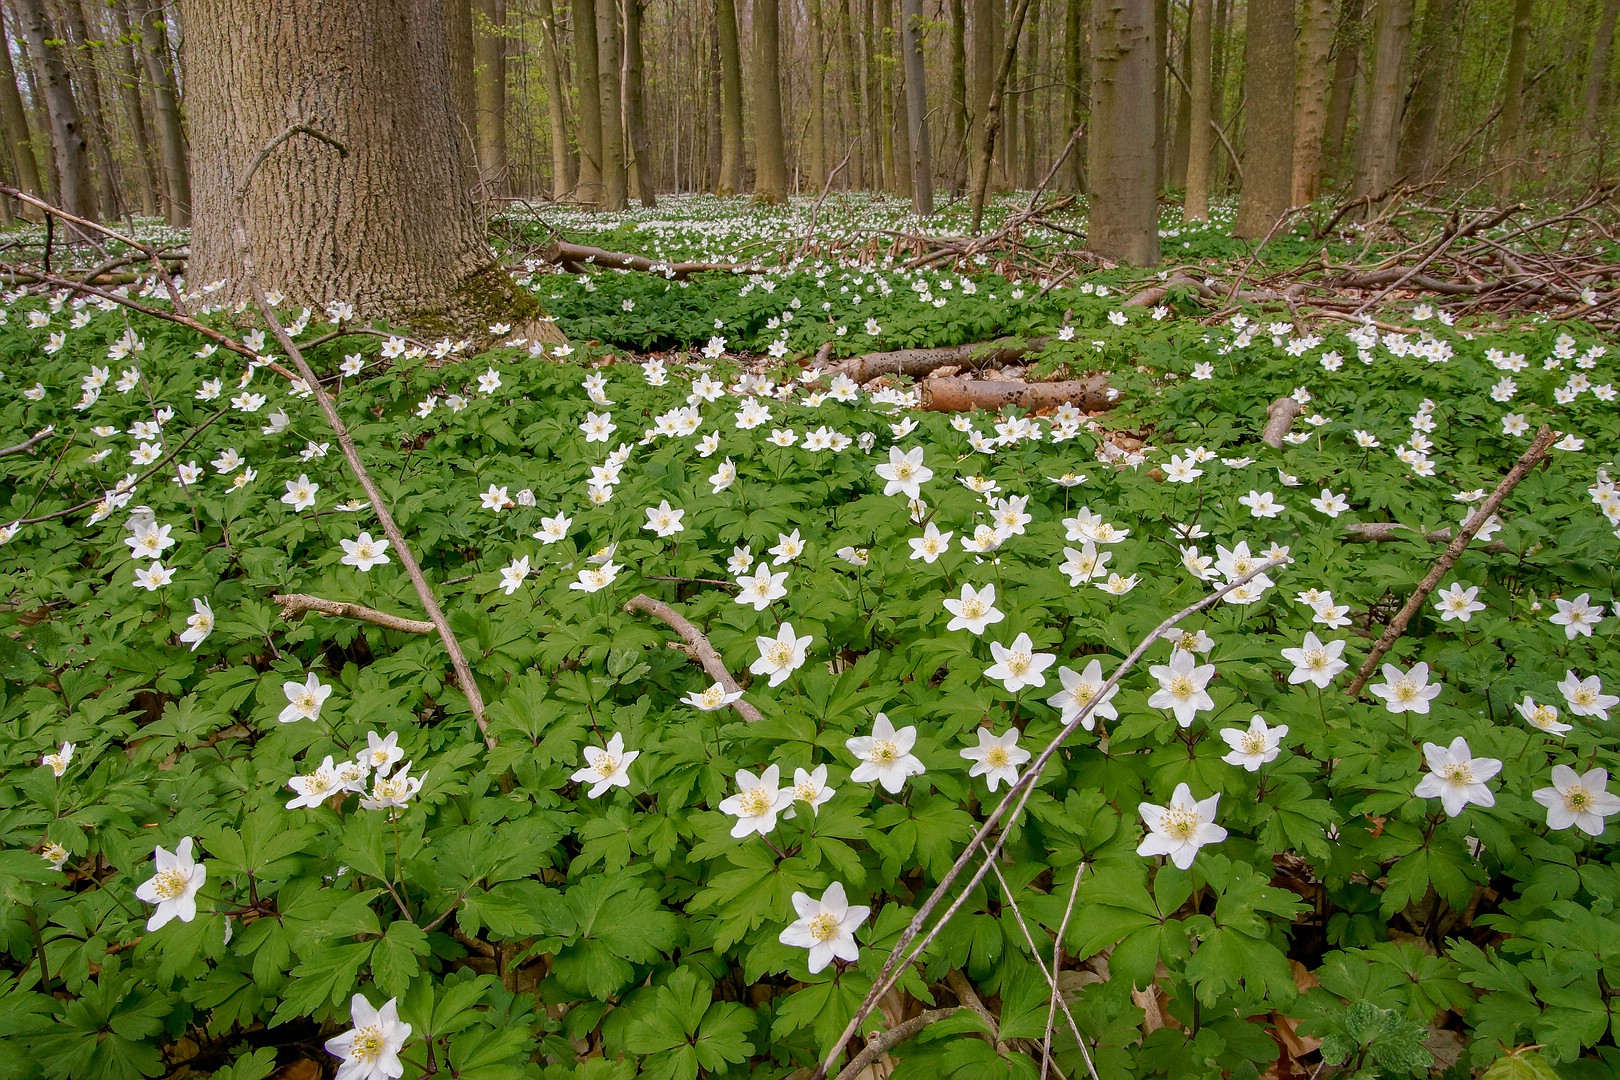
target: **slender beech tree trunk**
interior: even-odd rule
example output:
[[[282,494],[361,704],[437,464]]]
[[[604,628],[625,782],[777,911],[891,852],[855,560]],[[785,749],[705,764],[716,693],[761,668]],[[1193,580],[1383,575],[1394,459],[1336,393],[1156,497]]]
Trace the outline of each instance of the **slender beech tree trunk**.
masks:
[[[102,219],[110,221],[122,216],[124,179],[115,159],[111,123],[112,111],[97,64],[96,51],[101,42],[92,37],[80,0],[64,0],[56,6],[66,33],[69,69],[80,88],[80,110],[85,122],[100,182],[96,186]]]
[[[1192,62],[1191,5],[1189,1],[1187,32],[1181,35],[1180,80],[1171,79],[1165,83],[1166,92],[1176,104],[1174,111],[1173,133],[1166,160],[1166,187],[1186,189],[1187,183],[1187,162],[1191,133],[1191,72]]]
[[[720,181],[718,190],[721,195],[737,195],[744,188],[744,132],[739,31],[734,0],[717,0],[717,15],[719,34],[722,100]]]
[[[1429,0],[1425,9],[1413,66],[1414,72],[1406,113],[1405,134],[1402,140],[1399,159],[1401,172],[1414,181],[1429,180],[1436,153],[1442,106],[1456,48],[1458,6],[1456,0]]]
[[[130,13],[139,20],[141,58],[151,87],[154,123],[163,170],[164,192],[164,212],[168,224],[175,227],[188,227],[191,220],[191,196],[190,165],[186,134],[182,120],[174,60],[170,48],[164,11],[161,6],[137,0],[125,0],[134,6]]]
[[[595,6],[611,0],[571,0],[571,12],[575,70],[574,88],[578,105],[580,153],[576,198],[587,205],[599,206],[603,198],[603,135],[600,110],[601,90],[600,68],[597,47]]]
[[[1243,183],[1233,235],[1257,240],[1267,235],[1291,203],[1295,68],[1294,0],[1249,0],[1244,67],[1246,108],[1252,121],[1246,129],[1243,157]]]
[[[1604,109],[1617,17],[1620,13],[1620,0],[1604,0],[1593,40],[1583,98],[1581,132],[1584,138],[1593,139],[1604,127]]]
[[[787,191],[787,170],[781,101],[779,0],[755,0],[753,14],[755,36],[752,78],[753,115],[755,122],[756,172],[754,200],[768,204],[785,202]]]
[[[1188,110],[1189,121],[1184,208],[1184,219],[1190,221],[1207,221],[1210,178],[1211,152],[1213,139],[1211,102],[1212,18],[1211,0],[1190,0],[1188,81],[1191,91]]]
[[[1533,0],[1515,0],[1509,38],[1509,44],[1503,82],[1502,108],[1498,126],[1494,157],[1498,170],[1492,185],[1498,200],[1506,200],[1510,194],[1517,175],[1521,149],[1519,144],[1523,113],[1523,96],[1533,10]]]
[[[1216,0],[1213,12],[1211,78],[1211,117],[1214,124],[1224,126],[1227,121],[1226,90],[1231,18],[1232,0]],[[1229,166],[1227,149],[1224,141],[1216,140],[1210,164],[1210,186],[1212,190],[1223,189],[1222,177]]]
[[[446,20],[439,0],[403,0],[389,5],[311,0],[185,0],[187,101],[196,152],[195,209],[188,274],[193,282],[228,281],[222,300],[247,296],[236,235],[244,232],[258,281],[298,304],[316,306],[338,298],[354,304],[361,318],[416,319],[444,334],[477,330],[498,319],[515,323],[516,333],[555,340],[556,329],[538,319],[538,305],[496,263],[464,177],[452,100]],[[339,149],[288,126],[303,124],[344,148]]]
[[[1329,100],[1323,144],[1323,173],[1341,174],[1345,153],[1345,139],[1360,74],[1364,29],[1363,24],[1369,0],[1342,0],[1333,48],[1333,81]]]
[[[563,59],[554,0],[537,0],[540,20],[543,76],[546,88],[550,137],[550,150],[552,177],[552,197],[560,202],[574,189],[576,181],[573,157],[570,149],[567,128],[567,105],[563,83]]]
[[[133,30],[123,7],[112,3],[106,13],[111,23],[112,35],[116,40],[109,43],[108,51],[116,58],[119,93],[131,131],[135,152],[145,181],[138,193],[142,214],[147,217],[157,216],[162,187],[161,171],[152,146],[142,97],[140,64],[135,55]]]
[[[1002,19],[1000,0],[970,0],[973,23],[971,43],[971,81],[969,146],[976,148],[982,141],[982,129],[988,111],[999,55],[994,49],[994,29]],[[970,149],[969,162],[972,169],[972,153]]]
[[[724,94],[721,82],[720,33],[718,18],[709,18],[709,85],[703,108],[698,114],[699,119],[723,116],[722,102]],[[702,125],[707,134],[705,141],[707,153],[705,189],[715,194],[721,194],[722,175],[720,163],[722,159],[721,124],[711,120]]]
[[[1084,26],[1089,7],[1089,0],[1066,0],[1064,50],[1064,72],[1067,112],[1063,143],[1084,124],[1087,106],[1084,57],[1086,52]],[[1071,153],[1068,165],[1069,186],[1077,193],[1085,189],[1085,146],[1077,145]]]
[[[50,129],[58,200],[63,209],[82,217],[94,218],[98,212],[91,178],[87,132],[71,89],[69,71],[61,45],[46,45],[48,41],[63,41],[49,22],[43,0],[13,0],[19,31],[38,69],[39,89]]]
[[[954,198],[960,194],[965,181],[966,139],[971,120],[971,114],[968,105],[966,31],[966,0],[949,0],[949,30],[951,47],[944,170],[950,195]]]
[[[910,173],[913,210],[919,217],[931,215],[934,211],[932,157],[927,111],[923,40],[923,14],[920,0],[901,0],[902,42],[908,135],[910,147]]]
[[[807,151],[801,158],[801,171],[806,187],[820,194],[828,168],[827,153],[828,118],[825,103],[825,56],[822,0],[809,0],[809,41],[807,49],[810,61],[809,78],[809,126]]]
[[[0,48],[0,130],[4,131],[14,169],[12,174],[19,188],[44,199],[48,193],[43,184],[26,111],[24,107],[9,47]],[[8,41],[4,24],[4,12],[0,10],[0,42]],[[25,209],[22,216],[29,219],[37,218],[38,214]]]
[[[642,207],[656,207],[656,171],[647,128],[643,71],[644,65],[642,34],[642,0],[621,0],[624,6],[625,56],[624,77],[625,122],[629,133],[637,198]]]
[[[1408,44],[1413,16],[1413,0],[1374,0],[1376,11],[1374,35],[1374,52],[1357,140],[1357,163],[1353,192],[1357,197],[1380,196],[1397,180],[1397,150],[1407,78]]]
[[[847,121],[844,137],[850,160],[849,175],[849,187],[855,190],[863,190],[869,187],[864,131],[866,119],[862,106],[862,82],[860,70],[860,55],[855,36],[855,0],[842,0],[840,28],[843,80],[847,93],[842,96]]]
[[[1330,90],[1329,56],[1334,32],[1332,0],[1301,0],[1295,76],[1293,168],[1290,199],[1294,205],[1306,205],[1319,193],[1322,175],[1323,143]],[[1452,0],[1433,0],[1439,3],[1448,3]]]
[[[1088,238],[1089,249],[1109,259],[1141,266],[1154,266],[1160,260],[1155,177],[1157,158],[1156,97],[1160,82],[1156,61],[1153,0],[1093,0],[1091,177],[1091,209]]]
[[[978,144],[973,163],[973,178],[971,184],[971,233],[978,234],[981,229],[984,208],[994,166],[997,138],[1001,124],[1003,101],[1014,63],[1020,32],[1032,0],[1017,0],[1010,24],[1006,29],[1005,44],[998,69],[992,79],[991,92],[984,117],[978,132]]]
[[[619,19],[616,0],[596,0],[594,13],[599,77],[599,94],[594,106],[599,110],[602,150],[600,161],[602,180],[602,196],[599,208],[617,212],[626,208],[628,187],[625,165],[624,130],[621,96],[621,45],[619,33]]]
[[[480,182],[488,194],[505,194],[509,191],[507,131],[507,47],[506,0],[476,0],[474,25],[478,158]]]

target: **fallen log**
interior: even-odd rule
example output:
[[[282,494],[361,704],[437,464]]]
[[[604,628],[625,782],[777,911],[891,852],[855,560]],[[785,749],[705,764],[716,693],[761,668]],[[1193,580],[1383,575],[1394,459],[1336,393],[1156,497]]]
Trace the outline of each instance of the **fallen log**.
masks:
[[[832,366],[829,373],[845,375],[860,385],[884,375],[904,375],[914,378],[921,378],[942,367],[956,366],[975,370],[1006,365],[1045,348],[1048,338],[1023,339],[1010,337],[993,341],[932,348],[908,349],[864,354],[843,359]]]
[[[280,606],[283,619],[293,621],[309,611],[334,617],[345,617],[379,626],[386,629],[415,634],[429,634],[435,632],[433,622],[405,618],[353,603],[336,601],[305,594],[273,594],[271,600]]]
[[[585,272],[593,267],[603,269],[621,269],[658,274],[669,279],[680,279],[702,272],[763,273],[767,268],[754,265],[699,262],[679,262],[671,263],[652,260],[644,256],[612,251],[589,246],[557,241],[541,253],[543,258],[573,273]]]
[[[1016,406],[1032,412],[1068,403],[1087,411],[1100,411],[1114,408],[1120,397],[1103,375],[1092,375],[1082,379],[1051,382],[1028,382],[1021,380],[974,380],[951,377],[928,379],[920,384],[923,408],[931,411],[954,412],[978,409],[998,411],[1008,406]]]
[[[1298,401],[1289,395],[1275,400],[1267,407],[1267,421],[1262,434],[1262,441],[1274,449],[1281,449],[1286,436],[1302,408]]]

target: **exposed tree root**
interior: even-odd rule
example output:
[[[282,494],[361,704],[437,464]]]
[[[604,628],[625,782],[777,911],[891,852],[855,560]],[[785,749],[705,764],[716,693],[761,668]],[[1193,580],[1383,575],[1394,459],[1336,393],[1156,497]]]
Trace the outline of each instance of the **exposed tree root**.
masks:
[[[1120,398],[1102,375],[1092,375],[1082,379],[1040,383],[1017,380],[973,380],[951,377],[928,379],[921,384],[923,408],[933,411],[951,412],[978,409],[997,411],[1008,406],[1017,406],[1032,412],[1055,407],[1062,404],[1072,404],[1085,411],[1100,411],[1115,408]]]

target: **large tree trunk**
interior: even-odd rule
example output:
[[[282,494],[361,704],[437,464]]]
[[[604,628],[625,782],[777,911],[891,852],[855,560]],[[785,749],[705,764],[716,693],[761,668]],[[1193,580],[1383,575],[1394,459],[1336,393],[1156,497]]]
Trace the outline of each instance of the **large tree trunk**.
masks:
[[[1331,70],[1328,62],[1334,33],[1332,0],[1302,0],[1295,76],[1293,166],[1291,201],[1297,205],[1308,204],[1319,194],[1323,168],[1323,138],[1326,129]]]
[[[1243,159],[1243,185],[1233,235],[1257,240],[1267,235],[1291,204],[1295,58],[1294,0],[1250,0],[1246,32],[1244,92],[1248,114],[1252,119],[1245,130]]]
[[[296,304],[315,306],[337,299],[353,303],[360,317],[417,321],[432,333],[484,333],[487,322],[502,320],[535,338],[557,336],[528,293],[516,290],[494,259],[464,177],[450,95],[450,71],[443,8],[437,0],[402,0],[392,5],[324,0],[269,0],[249,6],[229,0],[186,0],[188,108],[196,151],[195,210],[188,278],[197,283],[226,280],[223,299],[248,295],[238,235],[248,247],[258,281]],[[290,129],[301,124],[322,138]]]
[[[1415,57],[1413,82],[1407,108],[1405,136],[1402,141],[1399,160],[1401,172],[1415,181],[1428,181],[1435,162],[1442,104],[1456,51],[1457,17],[1458,9],[1457,0],[1429,0],[1424,15]]]
[[[1189,115],[1185,194],[1183,216],[1186,221],[1207,221],[1213,135],[1211,125],[1212,112],[1211,83],[1212,39],[1211,0],[1190,0],[1189,41]]]
[[[624,130],[621,94],[621,44],[616,0],[595,0],[595,19],[599,76],[599,96],[596,105],[600,112],[602,151],[600,161],[602,187],[601,210],[618,211],[627,207],[627,178],[625,166]]]
[[[756,0],[753,13],[755,31],[752,82],[755,128],[756,172],[754,199],[772,205],[785,201],[787,190],[787,173],[781,102],[779,11],[778,0]]]
[[[1407,77],[1408,44],[1413,16],[1413,0],[1375,0],[1374,54],[1361,115],[1361,128],[1358,134],[1356,170],[1353,194],[1358,197],[1378,199],[1397,181],[1397,152]]]
[[[902,0],[901,8],[903,56],[907,120],[910,148],[910,169],[913,210],[920,218],[934,213],[932,158],[927,113],[922,32],[922,12],[920,0]]]
[[[574,89],[577,95],[579,120],[580,157],[576,198],[585,205],[600,205],[603,189],[603,137],[600,108],[601,86],[595,25],[595,6],[612,0],[572,0],[571,11],[575,69]]]
[[[154,123],[163,170],[165,218],[170,226],[187,228],[191,220],[191,200],[190,167],[186,135],[182,121],[176,80],[163,9],[159,5],[127,0],[139,22],[141,55],[151,87]]]
[[[507,56],[506,0],[476,0],[474,29],[479,177],[482,187],[488,194],[505,194],[509,191],[507,131]]]
[[[87,134],[78,106],[73,96],[61,35],[49,23],[43,0],[13,0],[21,36],[37,67],[40,91],[50,129],[56,179],[57,200],[62,208],[80,217],[95,218],[97,211],[90,170]]]
[[[48,194],[43,185],[38,161],[36,157],[28,119],[19,88],[9,48],[0,49],[0,128],[4,133],[9,147],[16,185],[22,190],[42,198]],[[6,41],[3,12],[0,10],[0,42]],[[25,208],[22,213],[25,218],[34,219],[38,213]]]
[[[463,182],[470,188],[478,184],[478,110],[475,72],[476,62],[474,45],[472,0],[441,0],[445,23],[445,35],[449,60],[451,96],[457,152],[463,171]]]
[[[552,174],[552,197],[560,202],[575,188],[574,162],[568,139],[566,102],[562,73],[564,68],[554,0],[539,0],[542,40],[542,64],[547,96]]]
[[[624,6],[625,61],[624,78],[625,123],[631,150],[632,174],[640,206],[649,208],[657,206],[655,168],[647,129],[643,72],[642,5],[646,0],[621,0]]]
[[[947,132],[945,144],[945,173],[950,195],[954,198],[960,194],[965,180],[966,148],[966,137],[971,121],[967,93],[966,11],[965,0],[950,0],[949,9],[951,50],[949,76],[949,99],[947,111]]]
[[[1160,260],[1156,196],[1157,129],[1155,100],[1160,82],[1156,64],[1153,0],[1093,0],[1091,195],[1088,248],[1104,257],[1140,266],[1156,265]]]
[[[1593,42],[1583,98],[1581,133],[1587,139],[1593,138],[1602,128],[1603,116],[1617,17],[1620,13],[1620,0],[1604,0]]]
[[[719,195],[738,195],[744,188],[744,131],[739,30],[734,0],[717,0],[721,70],[721,154]]]
[[[1515,0],[1504,75],[1502,105],[1494,156],[1498,171],[1494,179],[1493,187],[1498,200],[1506,200],[1510,194],[1518,171],[1520,129],[1522,125],[1524,87],[1533,7],[1532,0]]]

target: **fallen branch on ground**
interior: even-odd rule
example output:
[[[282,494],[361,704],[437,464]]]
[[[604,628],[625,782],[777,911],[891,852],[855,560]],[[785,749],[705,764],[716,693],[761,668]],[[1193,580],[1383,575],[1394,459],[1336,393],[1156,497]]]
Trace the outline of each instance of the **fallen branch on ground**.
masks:
[[[1453,538],[1453,531],[1448,527],[1421,533],[1411,527],[1393,522],[1364,522],[1347,525],[1344,540],[1354,543],[1371,543],[1421,539],[1434,543],[1450,543]],[[1494,541],[1472,549],[1492,554],[1512,554],[1512,549],[1499,541]]]
[[[386,629],[415,634],[427,634],[435,632],[433,622],[410,619],[386,613],[363,605],[326,599],[306,594],[273,594],[271,600],[280,606],[283,620],[292,621],[309,612],[335,617],[348,618],[379,626]]]
[[[1291,396],[1284,396],[1273,401],[1267,408],[1267,420],[1262,435],[1262,441],[1274,449],[1281,449],[1285,438],[1302,409],[1300,403]]]
[[[672,279],[679,279],[702,272],[765,273],[767,268],[755,265],[722,263],[688,262],[669,263],[656,261],[639,255],[611,251],[585,245],[557,241],[540,254],[545,260],[561,266],[572,273],[585,272],[592,268],[630,270],[657,274]]]
[[[844,374],[859,385],[881,376],[897,374],[919,379],[947,365],[976,369],[999,366],[1015,362],[1044,348],[1048,338],[1025,339],[1009,337],[987,342],[980,342],[934,348],[907,349],[864,354],[843,359],[832,366],[829,374]]]
[[[953,377],[943,377],[926,380],[921,384],[923,408],[931,411],[954,412],[978,409],[997,411],[1008,406],[1016,406],[1032,412],[1069,403],[1085,411],[1101,411],[1114,408],[1121,399],[1103,375],[1092,375],[1082,379],[1051,382],[1027,382],[1023,380],[972,380]]]
[[[624,605],[625,612],[648,614],[662,621],[676,631],[690,648],[693,656],[713,680],[721,685],[727,693],[741,693],[740,688],[722,659],[702,632],[688,620],[666,604],[643,594],[639,594]],[[731,703],[731,707],[747,722],[756,723],[764,718],[756,707],[741,697]]]

